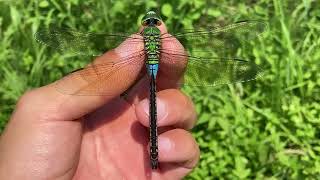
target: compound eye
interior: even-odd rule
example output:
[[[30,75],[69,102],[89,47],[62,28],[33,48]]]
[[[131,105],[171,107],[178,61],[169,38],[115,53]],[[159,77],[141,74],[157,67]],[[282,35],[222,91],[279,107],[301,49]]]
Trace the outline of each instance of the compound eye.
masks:
[[[142,24],[143,26],[147,26],[148,25],[147,21],[143,21]]]
[[[158,20],[156,24],[158,25],[156,26],[160,26],[162,24],[161,21]]]

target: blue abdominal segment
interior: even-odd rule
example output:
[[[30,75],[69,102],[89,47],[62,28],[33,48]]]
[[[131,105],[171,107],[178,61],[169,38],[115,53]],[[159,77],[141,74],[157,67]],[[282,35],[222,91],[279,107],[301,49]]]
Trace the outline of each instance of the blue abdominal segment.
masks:
[[[157,75],[159,65],[157,64],[147,64],[148,73],[151,77],[152,74],[155,78]]]

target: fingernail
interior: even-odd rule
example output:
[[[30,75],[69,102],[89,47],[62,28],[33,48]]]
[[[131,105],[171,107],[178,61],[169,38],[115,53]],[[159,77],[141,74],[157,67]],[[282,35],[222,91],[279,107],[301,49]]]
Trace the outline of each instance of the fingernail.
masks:
[[[166,103],[165,105],[164,101],[159,98],[158,97],[156,102],[157,110],[157,121],[160,122],[167,117],[168,113]],[[149,116],[149,105],[150,107],[149,101],[150,100],[146,99],[142,101],[141,104],[143,107],[144,112]]]
[[[166,137],[163,137],[159,136],[158,143],[159,147],[159,151],[166,152],[167,152],[171,151],[172,147],[172,143],[170,139]]]

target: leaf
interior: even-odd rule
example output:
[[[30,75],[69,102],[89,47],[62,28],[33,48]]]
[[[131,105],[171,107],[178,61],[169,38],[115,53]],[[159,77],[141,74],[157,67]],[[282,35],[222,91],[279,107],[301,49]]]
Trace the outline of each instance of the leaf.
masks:
[[[215,17],[218,17],[222,15],[220,14],[222,14],[220,10],[211,9],[209,10],[208,11],[208,15]]]
[[[243,179],[247,178],[248,177],[250,173],[250,169],[247,169],[246,166],[247,162],[248,164],[248,160],[244,157],[238,156],[236,157],[235,158],[235,170],[234,168],[233,172],[238,178]]]
[[[172,14],[172,6],[169,4],[167,3],[163,5],[161,9],[162,14],[166,16],[166,17],[170,17]]]
[[[13,24],[17,27],[18,27],[21,21],[21,17],[20,14],[17,9],[13,6],[10,7],[10,12],[12,21],[12,25]]]
[[[49,5],[48,1],[44,0],[40,2],[39,5],[40,8],[47,8]]]

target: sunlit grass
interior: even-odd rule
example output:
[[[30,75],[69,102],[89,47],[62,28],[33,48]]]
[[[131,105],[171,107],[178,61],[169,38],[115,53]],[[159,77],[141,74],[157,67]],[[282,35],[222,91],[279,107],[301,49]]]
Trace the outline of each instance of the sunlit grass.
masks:
[[[60,26],[75,28],[83,31],[106,32],[134,32],[138,29],[139,20],[146,10],[152,8],[161,10],[169,30],[174,31],[195,26],[225,24],[247,19],[254,20],[265,20],[269,25],[269,30],[261,37],[252,42],[245,48],[241,48],[238,55],[245,59],[252,59],[264,69],[264,76],[255,81],[241,84],[227,85],[214,88],[183,88],[188,94],[192,94],[199,115],[198,125],[194,128],[193,133],[201,148],[201,160],[198,166],[187,179],[209,179],[216,178],[239,179],[264,179],[269,178],[286,179],[317,179],[320,175],[320,143],[319,139],[320,101],[320,3],[310,0],[286,2],[278,0],[248,1],[223,1],[210,4],[200,0],[159,1],[165,6],[157,8],[157,1],[136,1],[131,4],[126,1],[83,1],[78,0],[68,1],[49,0],[5,1],[0,1],[0,84],[0,110],[0,129],[3,129],[20,95],[27,90],[47,84],[57,79],[66,73],[82,66],[91,58],[87,57],[66,57],[40,45],[33,38],[33,34],[41,27],[47,27],[53,24]]]

